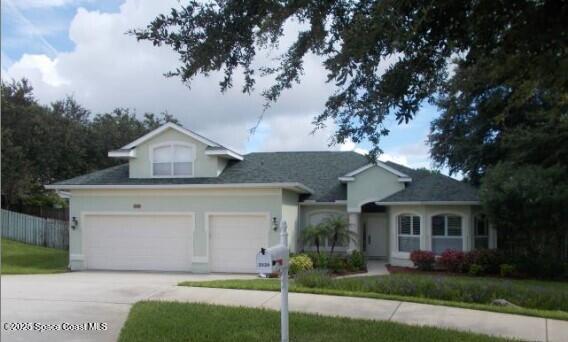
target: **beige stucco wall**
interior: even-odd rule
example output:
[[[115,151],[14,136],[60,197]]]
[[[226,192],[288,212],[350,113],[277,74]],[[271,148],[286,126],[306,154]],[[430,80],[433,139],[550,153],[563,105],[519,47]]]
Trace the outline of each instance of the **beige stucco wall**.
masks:
[[[186,189],[182,190],[75,190],[71,191],[70,208],[70,217],[75,217],[79,222],[77,229],[70,231],[70,262],[72,269],[83,269],[82,222],[82,215],[87,212],[121,212],[125,213],[148,212],[195,212],[195,222],[193,254],[194,261],[192,270],[204,272],[208,271],[207,262],[195,262],[201,259],[208,258],[208,234],[205,225],[205,213],[224,212],[245,212],[266,213],[280,221],[284,212],[290,217],[294,216],[289,209],[290,202],[283,211],[283,197],[281,189]],[[279,243],[279,232],[272,229],[270,225],[267,245],[273,245]],[[138,204],[142,207],[138,209],[132,208],[134,204]],[[288,200],[291,196],[287,195]]]
[[[390,172],[378,166],[370,168],[355,176],[355,180],[347,183],[347,207],[349,212],[360,212],[363,204],[380,200],[387,196],[404,189],[404,183],[398,181],[398,177]]]
[[[153,145],[169,142],[178,141],[195,145],[194,177],[216,177],[226,165],[226,161],[218,161],[219,157],[205,155],[205,150],[207,145],[199,141],[177,131],[173,129],[168,129],[136,147],[136,158],[130,160],[129,164],[130,178],[152,178],[152,167],[150,157],[150,150]]]

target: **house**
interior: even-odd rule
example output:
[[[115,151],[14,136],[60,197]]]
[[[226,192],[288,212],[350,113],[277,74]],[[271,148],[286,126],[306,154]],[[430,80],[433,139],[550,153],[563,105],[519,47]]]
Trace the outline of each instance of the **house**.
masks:
[[[410,265],[409,254],[414,249],[441,251],[447,248],[466,250],[481,247],[495,247],[496,235],[479,214],[479,201],[476,189],[446,176],[424,170],[415,170],[390,162],[369,163],[366,157],[353,152],[281,152],[240,154],[190,130],[168,123],[119,149],[108,153],[109,157],[126,159],[127,163],[46,186],[50,189],[68,192],[70,199],[70,269],[145,270],[206,272],[255,272],[255,254],[260,248],[278,243],[280,221],[288,222],[289,244],[294,252],[313,247],[300,244],[299,233],[306,225],[318,223],[330,215],[343,215],[347,217],[351,228],[359,237],[358,241],[339,247],[340,251],[362,250],[369,258],[383,258],[395,265]]]

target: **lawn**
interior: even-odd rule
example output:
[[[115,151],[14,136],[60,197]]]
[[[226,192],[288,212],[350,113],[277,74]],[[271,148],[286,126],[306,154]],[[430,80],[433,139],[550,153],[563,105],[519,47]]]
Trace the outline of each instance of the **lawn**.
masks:
[[[338,279],[318,276],[307,279],[292,280],[290,284],[290,292],[296,292],[397,300],[508,313],[564,320],[568,320],[568,283],[530,280],[511,280],[495,278],[480,278],[460,276],[440,276],[409,274],[394,274],[385,276]],[[274,291],[280,291],[279,279],[254,279],[252,280],[227,280],[196,282],[183,282],[178,285],[185,286],[227,288]],[[491,304],[493,299],[505,299],[517,306],[499,306]]]
[[[145,301],[134,304],[118,340],[123,342],[136,341],[278,341],[280,337],[280,313],[276,311],[238,307],[231,307],[202,304],[189,304],[174,302],[157,302]],[[310,314],[290,313],[290,341],[323,341],[328,342],[343,341],[505,341],[502,339],[482,335],[437,328],[411,326],[390,322],[351,319],[320,316]]]
[[[66,272],[68,263],[68,251],[31,245],[5,239],[1,239],[1,274],[28,274],[53,273]]]

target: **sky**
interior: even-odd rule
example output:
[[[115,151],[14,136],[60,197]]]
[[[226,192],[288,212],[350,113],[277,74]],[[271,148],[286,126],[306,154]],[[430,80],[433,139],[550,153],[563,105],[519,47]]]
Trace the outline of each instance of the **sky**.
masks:
[[[220,73],[197,77],[189,89],[177,78],[167,78],[163,75],[178,65],[177,56],[167,47],[154,47],[148,42],[139,42],[125,32],[134,28],[144,28],[157,14],[168,13],[170,8],[179,6],[179,1],[123,0],[2,0],[1,72],[3,80],[27,78],[33,85],[36,98],[42,103],[47,104],[69,95],[94,113],[108,112],[117,107],[130,108],[141,116],[146,112],[158,113],[166,111],[177,117],[184,126],[243,153],[262,151],[351,150],[363,153],[371,147],[368,143],[328,146],[335,126],[331,121],[326,127],[311,135],[313,117],[322,111],[327,98],[333,90],[332,86],[325,83],[326,73],[319,57],[311,55],[306,57],[304,74],[301,84],[288,91],[266,112],[255,134],[249,134],[262,113],[263,100],[259,93],[271,84],[269,79],[257,79],[256,92],[251,95],[243,94],[240,89],[241,77],[235,77],[235,86],[222,95],[219,90]],[[431,120],[437,116],[436,108],[426,104],[409,124],[398,125],[394,117],[387,119],[390,135],[380,143],[383,150],[382,160],[390,160],[412,167],[433,167],[425,141]],[[290,22],[286,27],[282,48],[293,41],[300,26]],[[262,52],[258,60],[259,65],[275,56]]]

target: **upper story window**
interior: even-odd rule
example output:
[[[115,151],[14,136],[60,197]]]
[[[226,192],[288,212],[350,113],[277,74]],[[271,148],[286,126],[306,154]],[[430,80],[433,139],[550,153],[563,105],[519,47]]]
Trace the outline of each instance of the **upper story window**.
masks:
[[[420,249],[420,233],[421,229],[420,222],[420,217],[415,215],[407,214],[402,214],[398,216],[397,220],[398,246],[398,252],[410,252]]]
[[[440,254],[447,249],[463,250],[462,223],[462,217],[455,215],[437,215],[432,217],[432,249],[436,254]]]
[[[167,143],[152,148],[152,177],[192,177],[193,175],[194,162],[195,154],[194,147],[191,145],[180,143]]]

